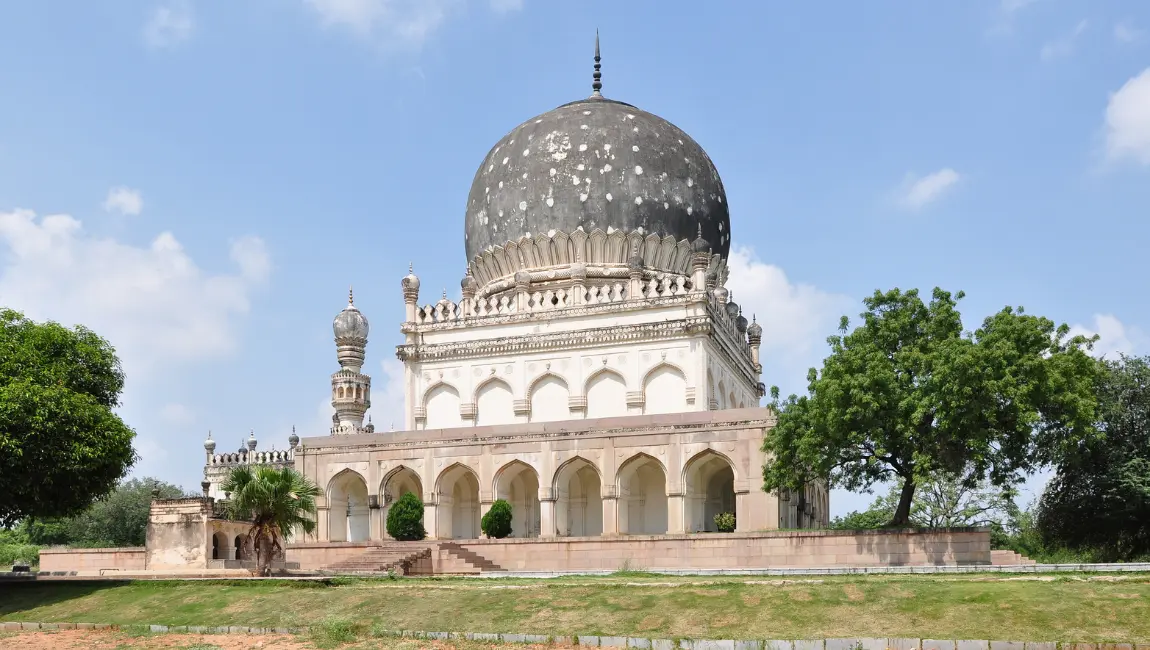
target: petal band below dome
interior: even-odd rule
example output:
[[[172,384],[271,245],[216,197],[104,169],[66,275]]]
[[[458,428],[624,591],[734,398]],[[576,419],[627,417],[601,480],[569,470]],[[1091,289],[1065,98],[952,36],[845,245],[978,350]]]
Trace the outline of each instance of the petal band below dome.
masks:
[[[563,233],[572,238],[579,231],[592,235],[597,230],[609,236],[617,232],[689,242],[700,236],[712,244],[712,252],[725,259],[730,249],[730,220],[723,183],[707,153],[681,129],[661,118],[626,104],[595,97],[565,105],[529,120],[512,130],[491,150],[475,175],[468,199],[465,223],[465,249],[472,263],[501,247],[542,236],[552,239]],[[642,252],[649,265],[652,256]]]

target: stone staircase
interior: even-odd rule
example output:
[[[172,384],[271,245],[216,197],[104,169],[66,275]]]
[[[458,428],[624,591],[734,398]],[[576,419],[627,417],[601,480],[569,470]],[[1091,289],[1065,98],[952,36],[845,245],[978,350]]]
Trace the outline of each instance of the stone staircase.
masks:
[[[1028,566],[1037,564],[1034,560],[1009,550],[991,550],[991,566],[1015,566],[1024,565]]]
[[[402,574],[406,574],[411,564],[423,558],[430,558],[432,554],[432,546],[406,542],[384,543],[359,555],[322,567],[319,573],[347,575],[352,574],[382,574],[392,570]]]
[[[447,563],[451,564],[453,569],[462,569],[454,572],[463,573],[479,573],[485,571],[503,571],[503,568],[486,558],[463,547],[459,544],[454,542],[439,542],[437,545],[442,557],[446,554]]]

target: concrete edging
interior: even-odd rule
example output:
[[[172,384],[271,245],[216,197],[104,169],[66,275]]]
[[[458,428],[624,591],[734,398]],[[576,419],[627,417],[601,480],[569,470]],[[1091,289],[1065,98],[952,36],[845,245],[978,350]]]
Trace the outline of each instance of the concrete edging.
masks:
[[[564,636],[500,633],[431,632],[404,630],[383,630],[375,634],[403,638],[442,640],[460,639],[515,644],[550,644],[586,647],[633,648],[644,650],[1150,650],[1150,644],[1126,643],[1038,642],[979,640],[944,640],[909,638],[838,638],[809,640],[725,639],[664,639],[640,637],[580,635]],[[148,628],[152,633],[221,634],[249,635],[258,634],[301,634],[313,628],[272,628],[237,626],[217,626],[120,625],[116,624],[0,622],[0,631],[114,630]]]

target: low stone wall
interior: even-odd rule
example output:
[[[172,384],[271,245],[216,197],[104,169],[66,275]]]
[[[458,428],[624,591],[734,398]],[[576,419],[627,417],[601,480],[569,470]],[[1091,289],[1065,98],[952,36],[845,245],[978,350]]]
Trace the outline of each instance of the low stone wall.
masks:
[[[927,531],[894,530],[849,532],[820,530],[744,533],[539,539],[453,540],[457,544],[508,571],[571,571],[687,569],[759,569],[795,567],[816,568],[906,566],[989,566],[991,562],[989,531],[977,529],[952,529]],[[298,562],[301,570],[314,570],[357,556],[376,546],[372,543],[307,543],[287,546],[287,561]],[[434,554],[434,572],[459,572],[442,549]],[[436,544],[430,540],[418,545]]]
[[[146,550],[142,547],[83,549],[55,548],[41,549],[40,554],[40,572],[65,571],[92,573],[123,571],[141,571],[145,569]]]

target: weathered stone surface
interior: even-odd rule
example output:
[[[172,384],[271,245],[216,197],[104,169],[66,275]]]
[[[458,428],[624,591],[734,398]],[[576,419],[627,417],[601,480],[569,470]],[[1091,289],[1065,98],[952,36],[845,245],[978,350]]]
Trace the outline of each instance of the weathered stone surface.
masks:
[[[694,645],[693,650],[735,650],[735,641],[731,640],[697,640]]]
[[[598,636],[589,636],[580,635],[578,638],[578,643],[580,646],[595,647],[599,647],[600,643],[600,640]]]
[[[989,642],[985,640],[959,640],[956,642],[957,650],[989,650]]]
[[[651,646],[652,650],[675,650],[675,644],[673,640],[665,639],[651,639]]]
[[[1058,644],[1055,642],[1026,642],[1025,645],[1026,650],[1058,650]]]
[[[150,625],[149,630],[153,633],[167,633],[169,630],[168,626],[162,625]]]
[[[887,647],[891,650],[919,650],[921,643],[920,639],[898,638],[887,638]]]
[[[7,631],[21,631],[21,624],[18,622],[5,622],[0,624],[0,630]]]
[[[525,641],[524,635],[520,634],[514,634],[506,633],[501,635],[501,640],[505,643],[524,643]]]
[[[40,624],[32,622],[23,622],[19,624],[21,630],[40,630]]]
[[[862,650],[886,650],[887,646],[887,638],[860,638],[858,641],[862,648]]]
[[[923,639],[921,642],[921,646],[922,650],[956,650],[956,642],[953,640],[945,640]]]
[[[857,646],[861,645],[859,639],[849,638],[829,638],[825,640],[825,650],[856,650]]]
[[[1025,643],[1016,641],[990,641],[990,650],[1025,650]]]
[[[793,650],[824,650],[824,642],[821,640],[797,640],[793,642]]]
[[[600,647],[604,647],[623,648],[627,647],[627,637],[612,637],[604,636],[599,638],[599,643]]]
[[[76,623],[57,623],[57,629],[62,630],[73,630],[77,629]]]
[[[795,643],[789,640],[766,640],[764,643],[764,650],[795,650]]]
[[[759,640],[735,640],[734,645],[735,650],[763,650],[763,641]]]
[[[58,630],[58,624],[54,623],[43,623],[39,625],[41,630]]]
[[[651,647],[651,640],[646,638],[642,638],[628,637],[627,642],[629,648],[639,648],[645,650],[649,650]]]

